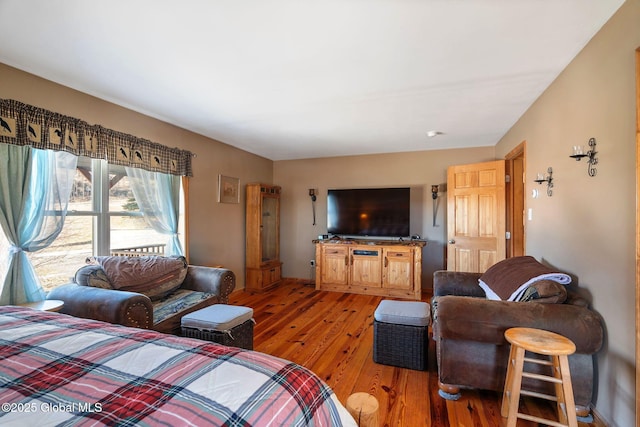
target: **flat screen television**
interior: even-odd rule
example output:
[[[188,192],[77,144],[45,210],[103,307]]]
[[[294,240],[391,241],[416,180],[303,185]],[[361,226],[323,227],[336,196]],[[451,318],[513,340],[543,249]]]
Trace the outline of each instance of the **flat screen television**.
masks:
[[[372,188],[350,189],[328,189],[327,204],[327,217],[328,233],[336,235],[382,237],[404,237],[410,235],[410,188]]]

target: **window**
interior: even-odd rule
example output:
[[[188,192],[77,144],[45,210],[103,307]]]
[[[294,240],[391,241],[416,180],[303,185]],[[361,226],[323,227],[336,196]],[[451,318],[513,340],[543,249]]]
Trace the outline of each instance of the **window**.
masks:
[[[94,255],[125,254],[144,251],[159,255],[163,254],[167,236],[154,231],[145,221],[137,205],[123,166],[108,164],[106,161],[80,157],[78,163],[67,215],[63,230],[52,245],[42,251],[27,253],[30,259],[45,291],[49,291],[55,287],[70,281],[78,268],[84,264],[87,257]],[[181,237],[184,223],[183,206],[183,197],[180,199],[180,223]],[[0,240],[0,250],[6,253],[2,248],[3,244]],[[180,242],[184,245],[182,237]]]

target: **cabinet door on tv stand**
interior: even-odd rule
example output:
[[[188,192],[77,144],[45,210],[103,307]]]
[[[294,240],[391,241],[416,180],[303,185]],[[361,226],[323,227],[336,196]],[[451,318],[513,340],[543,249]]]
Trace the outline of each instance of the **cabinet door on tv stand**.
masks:
[[[414,274],[413,267],[414,263],[413,258],[413,249],[399,247],[397,248],[387,248],[383,249],[383,287],[386,288],[409,290],[413,289],[413,278]]]
[[[380,288],[382,278],[381,263],[382,257],[380,248],[372,250],[367,247],[362,248],[356,247],[351,250],[351,286],[374,287]]]
[[[320,259],[321,263],[321,282],[328,284],[347,285],[348,280],[349,262],[348,248],[342,245],[321,245],[322,255]]]

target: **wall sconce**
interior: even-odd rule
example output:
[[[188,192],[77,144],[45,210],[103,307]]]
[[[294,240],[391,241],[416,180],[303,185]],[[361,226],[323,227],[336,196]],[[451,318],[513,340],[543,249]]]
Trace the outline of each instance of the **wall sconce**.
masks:
[[[311,199],[312,205],[313,224],[312,225],[316,226],[316,218],[315,203],[317,199],[317,190],[315,189],[310,189],[309,188],[308,193]]]
[[[432,185],[431,188],[432,195],[432,199],[437,199],[439,190],[438,185]]]
[[[597,152],[596,149],[596,138],[590,138],[588,144],[590,149],[584,154],[582,146],[573,146],[573,154],[569,156],[577,160],[575,161],[579,161],[583,158],[588,158],[587,163],[588,171],[588,175],[592,177],[596,175],[597,171],[594,166],[599,163],[596,157]]]
[[[436,221],[438,208],[440,203],[439,197],[439,193],[446,192],[446,183],[442,183],[444,184],[431,185],[431,191],[433,203],[433,227],[437,227]]]
[[[544,174],[540,173],[537,174],[537,178],[533,181],[537,183],[540,184],[546,182],[547,186],[547,194],[550,198],[552,195],[553,181],[552,172],[553,174],[552,167],[548,167],[547,171],[547,175],[545,178]]]

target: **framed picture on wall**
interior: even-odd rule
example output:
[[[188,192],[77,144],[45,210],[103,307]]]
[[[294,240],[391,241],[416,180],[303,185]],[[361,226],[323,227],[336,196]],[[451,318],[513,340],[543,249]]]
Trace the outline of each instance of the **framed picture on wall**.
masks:
[[[223,203],[239,203],[239,178],[236,178],[225,176],[221,174],[219,176],[219,181],[218,202]]]

